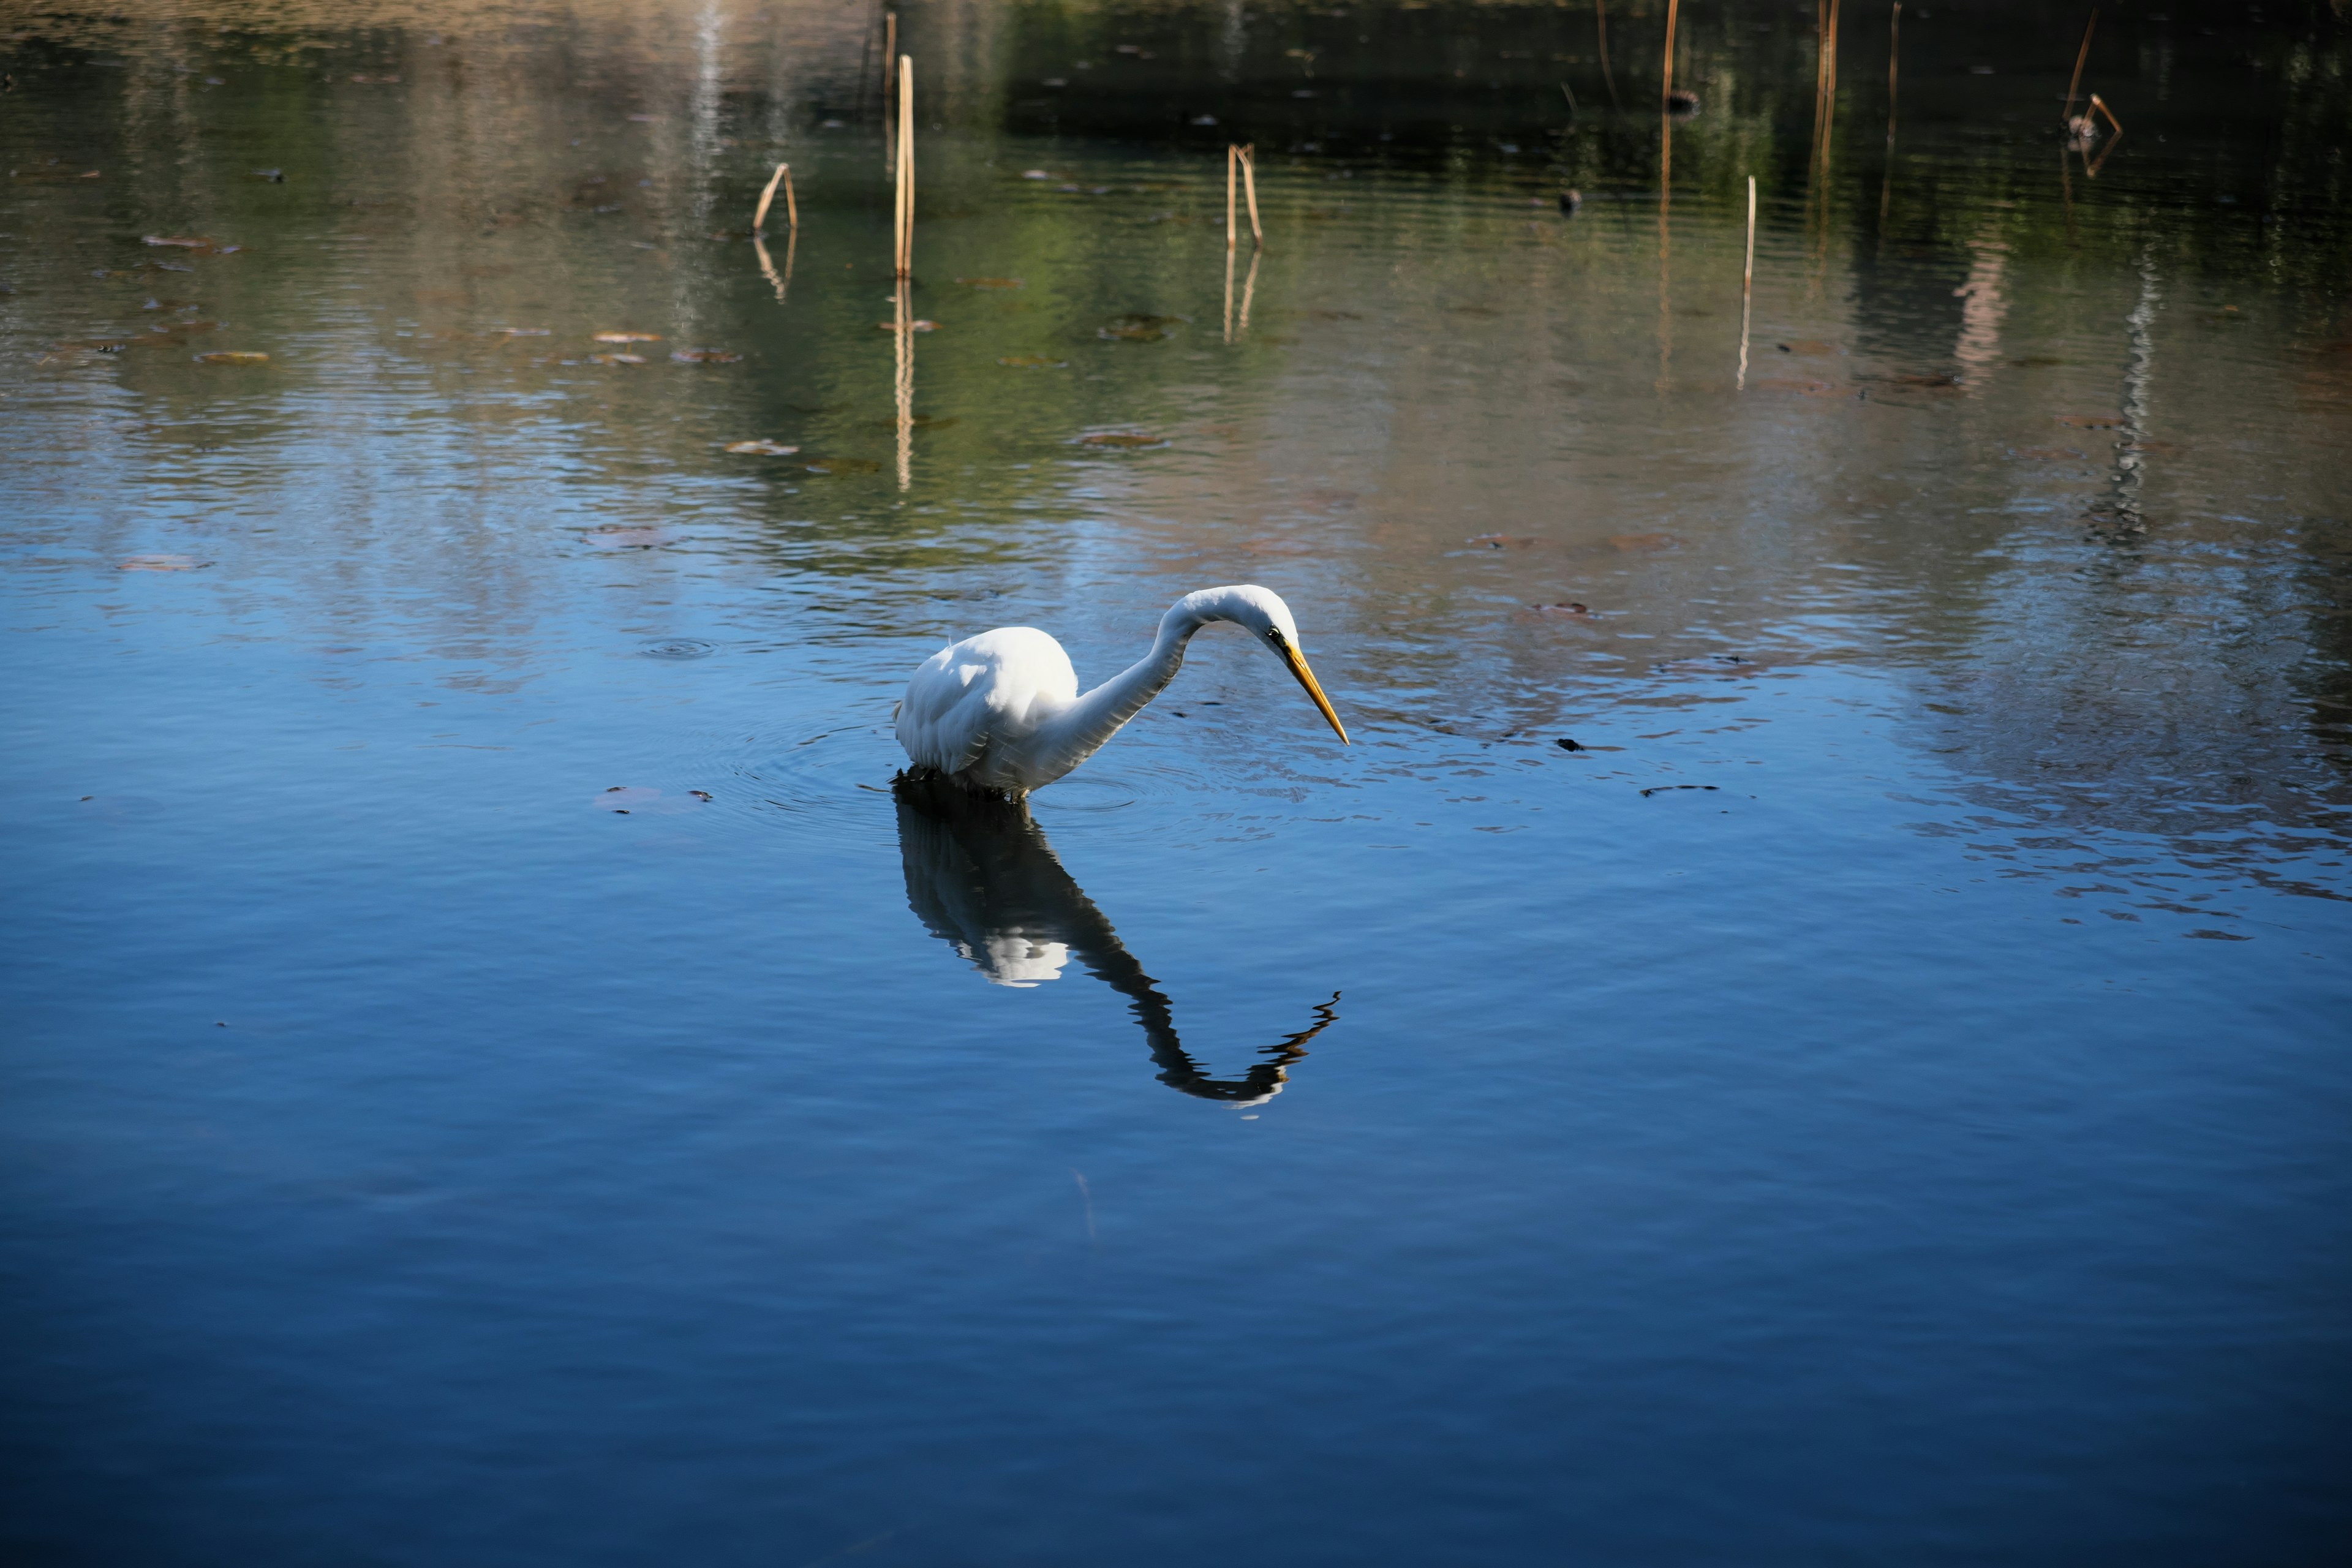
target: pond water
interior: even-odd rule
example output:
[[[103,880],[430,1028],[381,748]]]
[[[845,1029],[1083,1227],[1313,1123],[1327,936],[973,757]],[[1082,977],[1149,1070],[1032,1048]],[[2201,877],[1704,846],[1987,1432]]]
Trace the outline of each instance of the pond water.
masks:
[[[16,1559],[56,1563],[1359,1563],[2318,1561],[2345,1542],[2352,1279],[2352,316],[2346,25],[2329,5],[2103,7],[2083,75],[2125,130],[2070,151],[2060,123],[2083,18],[2027,3],[1904,11],[1890,121],[1887,14],[1843,15],[1833,114],[1818,122],[1814,13],[1740,0],[1681,14],[1675,71],[1697,113],[1662,121],[1663,6],[911,5],[919,224],[898,332],[876,11],[865,5],[61,3],[14,16],[0,124],[5,602],[3,1522]],[[1179,593],[1238,581],[1279,591],[1355,743],[1343,750],[1276,662],[1213,626],[1169,694],[1024,816],[894,799],[893,700],[940,643],[998,625],[1052,630],[1090,683],[1136,658]],[[1265,248],[1223,232],[1225,142],[1253,142]],[[779,160],[800,225],[751,213]]]

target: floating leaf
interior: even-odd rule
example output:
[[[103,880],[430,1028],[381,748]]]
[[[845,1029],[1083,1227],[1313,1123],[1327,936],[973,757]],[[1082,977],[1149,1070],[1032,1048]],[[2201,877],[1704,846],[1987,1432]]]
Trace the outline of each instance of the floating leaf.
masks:
[[[270,357],[267,353],[246,351],[217,351],[202,353],[195,356],[196,363],[224,364],[257,364],[267,363]]]
[[[1129,448],[1160,446],[1167,444],[1167,437],[1129,432],[1105,432],[1087,435],[1080,438],[1082,443],[1087,445]]]
[[[998,358],[997,363],[1005,366],[1022,368],[1067,368],[1068,362],[1037,354],[1028,354]]]
[[[120,563],[118,569],[125,571],[177,572],[198,570],[212,565],[211,562],[199,560],[184,554],[166,553],[151,553],[131,556]]]
[[[724,449],[730,454],[783,457],[796,455],[800,449],[795,446],[782,445],[765,438],[756,438],[730,444]]]
[[[979,289],[989,290],[1000,290],[1019,289],[1025,287],[1024,280],[1016,279],[982,277],[978,278],[959,278],[955,279],[958,284]]]
[[[712,349],[691,349],[673,352],[669,357],[674,362],[683,363],[731,363],[740,362],[742,356],[737,353]]]
[[[628,331],[605,331],[593,333],[593,342],[611,343],[647,342],[662,341],[659,334]]]
[[[592,355],[593,363],[606,364],[641,365],[647,363],[645,357],[637,354],[622,353]]]

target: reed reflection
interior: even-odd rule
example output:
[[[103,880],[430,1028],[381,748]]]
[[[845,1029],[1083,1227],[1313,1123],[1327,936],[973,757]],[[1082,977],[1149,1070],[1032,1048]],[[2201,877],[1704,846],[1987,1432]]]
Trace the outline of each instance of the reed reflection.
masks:
[[[1258,1059],[1236,1078],[1213,1078],[1183,1047],[1174,1025],[1171,1005],[1118,938],[1113,926],[1063,866],[1024,805],[973,795],[940,782],[900,779],[893,784],[909,906],[928,928],[997,984],[1025,988],[1058,978],[1071,958],[1128,999],[1165,1084],[1192,1097],[1241,1106],[1259,1104],[1282,1091],[1289,1066],[1307,1055],[1306,1044],[1336,1021],[1339,993],[1313,1009],[1315,1022],[1258,1051]]]

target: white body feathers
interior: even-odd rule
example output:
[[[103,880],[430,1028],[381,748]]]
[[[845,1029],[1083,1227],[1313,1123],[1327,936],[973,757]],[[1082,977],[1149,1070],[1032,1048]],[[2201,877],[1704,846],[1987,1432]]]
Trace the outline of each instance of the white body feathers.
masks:
[[[1018,795],[1053,783],[1092,754],[1169,684],[1181,665],[1186,643],[1202,626],[1219,620],[1239,624],[1284,659],[1343,739],[1346,735],[1297,652],[1297,626],[1281,597],[1260,586],[1236,585],[1188,594],[1165,613],[1151,651],[1134,666],[1081,696],[1068,657],[1053,637],[1033,627],[997,628],[948,646],[918,668],[898,711],[896,734],[916,769],[934,771],[971,788]]]

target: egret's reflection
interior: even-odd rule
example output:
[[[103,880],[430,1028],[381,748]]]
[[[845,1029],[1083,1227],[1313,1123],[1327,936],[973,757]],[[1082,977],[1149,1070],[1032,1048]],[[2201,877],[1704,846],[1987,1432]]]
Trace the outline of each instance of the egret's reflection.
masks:
[[[1181,1046],[1168,999],[1118,939],[1113,926],[1065,869],[1024,805],[974,795],[942,782],[900,779],[894,785],[908,904],[929,930],[975,965],[992,983],[1023,988],[1057,978],[1071,958],[1128,998],[1160,1069],[1160,1081],[1195,1097],[1240,1105],[1258,1104],[1282,1090],[1288,1066],[1306,1055],[1306,1044],[1336,1020],[1339,993],[1314,1009],[1314,1024],[1259,1051],[1260,1059],[1236,1079],[1212,1079]]]

